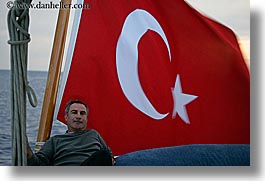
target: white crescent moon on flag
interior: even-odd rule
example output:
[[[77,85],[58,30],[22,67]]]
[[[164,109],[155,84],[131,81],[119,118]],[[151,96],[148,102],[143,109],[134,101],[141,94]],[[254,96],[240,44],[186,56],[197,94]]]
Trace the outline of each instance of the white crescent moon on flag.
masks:
[[[145,94],[139,80],[138,69],[138,44],[143,35],[149,30],[154,31],[159,34],[162,38],[167,47],[169,56],[171,62],[171,58],[170,49],[167,39],[163,30],[160,25],[157,21],[151,14],[144,10],[136,9],[128,15],[125,21],[120,35],[117,43],[116,52],[116,64],[119,82],[121,86],[123,92],[126,97],[132,105],[145,114],[156,120],[162,119],[168,115],[168,113],[164,114],[159,113],[154,107],[149,100]]]

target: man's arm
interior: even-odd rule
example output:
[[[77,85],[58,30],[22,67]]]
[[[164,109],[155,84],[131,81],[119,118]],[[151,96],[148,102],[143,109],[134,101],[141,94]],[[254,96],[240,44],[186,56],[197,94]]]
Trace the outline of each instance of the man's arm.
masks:
[[[52,145],[51,141],[47,141],[43,146],[41,150],[37,151],[39,152],[35,154],[31,149],[29,144],[27,136],[26,135],[27,159],[27,165],[30,166],[40,166],[51,165],[52,161],[53,152]]]
[[[115,159],[110,148],[108,147],[104,140],[98,132],[96,131],[98,135],[100,143],[102,144],[103,148],[109,152],[112,160],[112,165],[116,164],[115,163]]]

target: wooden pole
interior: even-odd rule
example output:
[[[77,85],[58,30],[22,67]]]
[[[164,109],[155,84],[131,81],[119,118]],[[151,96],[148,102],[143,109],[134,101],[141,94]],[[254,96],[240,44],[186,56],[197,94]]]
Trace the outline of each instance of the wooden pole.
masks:
[[[61,0],[60,5],[62,5],[60,8],[57,22],[55,35],[53,45],[48,74],[46,85],[46,87],[42,109],[38,133],[37,142],[35,147],[35,151],[38,151],[41,147],[43,142],[45,142],[50,136],[52,126],[53,118],[54,111],[58,88],[61,70],[65,44],[66,37],[69,18],[70,11],[70,7],[62,8],[64,4],[71,4],[71,0]]]

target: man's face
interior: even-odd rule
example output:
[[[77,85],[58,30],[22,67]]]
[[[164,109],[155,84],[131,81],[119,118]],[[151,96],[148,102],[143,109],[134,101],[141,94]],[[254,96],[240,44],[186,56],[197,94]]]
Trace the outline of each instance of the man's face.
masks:
[[[87,113],[88,115],[86,108],[83,104],[77,103],[73,103],[70,107],[69,111],[65,116],[66,122],[67,120],[68,131],[71,132],[78,132],[82,131],[86,129],[87,121]]]

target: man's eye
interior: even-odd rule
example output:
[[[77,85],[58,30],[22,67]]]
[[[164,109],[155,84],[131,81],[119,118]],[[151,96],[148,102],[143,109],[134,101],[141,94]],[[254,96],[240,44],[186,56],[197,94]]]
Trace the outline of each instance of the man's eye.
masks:
[[[85,111],[81,111],[80,114],[81,115],[86,115],[86,112]]]
[[[71,111],[72,114],[77,114],[77,111]]]

